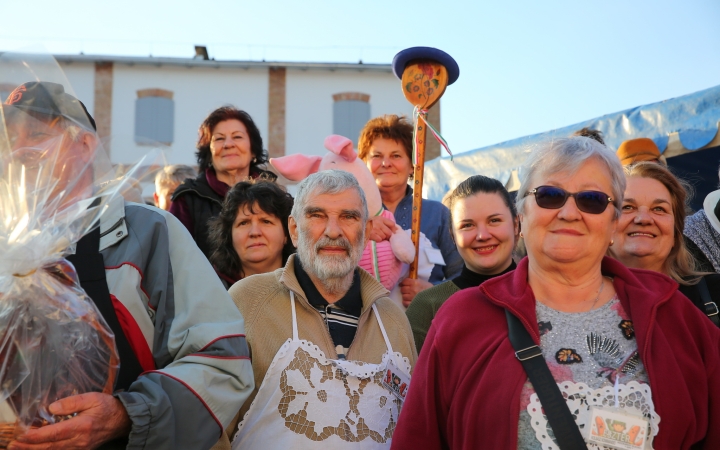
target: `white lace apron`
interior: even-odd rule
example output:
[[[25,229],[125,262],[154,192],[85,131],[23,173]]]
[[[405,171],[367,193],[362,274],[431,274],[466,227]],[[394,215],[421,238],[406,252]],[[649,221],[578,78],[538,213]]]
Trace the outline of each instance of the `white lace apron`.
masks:
[[[371,305],[387,347],[380,364],[328,359],[318,347],[311,342],[299,339],[294,294],[291,290],[290,295],[294,336],[285,342],[274,357],[254,400],[239,426],[232,444],[232,449],[389,449],[402,404],[382,383],[383,373],[391,357],[398,367],[410,373],[410,362],[399,353],[394,353],[377,309]]]

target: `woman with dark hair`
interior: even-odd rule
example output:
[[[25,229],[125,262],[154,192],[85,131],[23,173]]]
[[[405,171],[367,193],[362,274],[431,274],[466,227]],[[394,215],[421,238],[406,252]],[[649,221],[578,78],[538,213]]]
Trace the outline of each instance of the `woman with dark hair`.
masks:
[[[265,181],[238,182],[229,192],[218,216],[210,220],[209,226],[210,260],[227,289],[237,281],[251,275],[270,272],[284,266],[289,256],[295,252],[288,230],[288,220],[293,204],[293,197],[273,182]]]
[[[679,284],[679,290],[718,325],[716,305],[720,303],[720,274],[702,274],[696,270],[697,263],[687,248],[683,236],[686,214],[689,188],[685,182],[675,177],[666,167],[653,162],[643,162],[624,167],[627,181],[621,216],[614,237],[615,245],[610,247],[609,254],[619,260],[628,267],[656,271],[669,276]]]
[[[169,211],[184,224],[204,254],[209,257],[210,251],[208,240],[208,220],[218,215],[225,197],[230,188],[242,180],[256,179],[262,176],[273,180],[275,175],[260,168],[267,162],[267,153],[263,148],[262,138],[256,125],[248,113],[230,106],[224,106],[210,113],[200,126],[196,156],[199,168],[199,174],[196,178],[186,179],[175,191]]]
[[[464,262],[461,275],[419,293],[407,309],[406,314],[411,325],[418,354],[421,349],[432,321],[439,309],[449,297],[460,290],[478,286],[485,281],[513,270],[516,266],[512,258],[519,231],[519,224],[514,204],[510,195],[503,185],[497,180],[480,175],[470,177],[461,183],[443,199],[443,203],[450,211],[451,232],[459,253]]]

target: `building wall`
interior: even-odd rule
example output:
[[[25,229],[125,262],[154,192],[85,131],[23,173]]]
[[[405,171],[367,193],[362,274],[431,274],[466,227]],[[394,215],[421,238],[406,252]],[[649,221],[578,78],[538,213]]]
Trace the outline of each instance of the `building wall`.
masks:
[[[94,73],[95,67],[94,63],[73,63],[69,64],[60,64],[61,67],[77,98],[81,100],[91,114],[94,114]]]
[[[124,164],[137,162],[151,147],[135,144],[135,105],[138,90],[156,88],[172,91],[175,111],[174,124],[174,138],[167,156],[169,164],[195,164],[194,153],[198,127],[207,114],[219,106],[230,104],[245,110],[252,116],[261,132],[265,148],[269,148],[269,68],[218,68],[136,65],[116,61],[113,65],[111,121],[112,139],[110,147],[112,162]],[[285,86],[285,133],[284,154],[324,155],[323,140],[333,132],[333,95],[345,92],[369,94],[370,116],[397,114],[411,115],[412,107],[403,97],[399,81],[389,72],[346,70],[310,69],[304,70],[290,67],[286,69]],[[77,97],[84,102],[90,112],[94,115],[95,91],[95,62],[73,62],[60,64]]]
[[[412,113],[412,106],[405,99],[402,93],[400,81],[389,72],[334,71],[326,70],[302,70],[289,68],[287,72],[286,101],[286,154],[324,155],[326,151],[323,146],[324,138],[333,133],[333,94],[344,92],[358,92],[370,95],[370,116],[375,117],[384,114],[404,114],[410,117]],[[357,136],[351,138],[356,141]]]
[[[115,63],[113,93],[113,134],[112,161],[120,163],[129,163],[137,161],[150,147],[137,145],[134,141],[134,124],[135,104],[138,89],[159,88],[172,91],[175,105],[174,137],[168,157],[168,162],[172,164],[195,164],[194,154],[198,128],[200,124],[209,113],[220,106],[231,104],[246,111],[253,117],[263,137],[267,136],[267,92],[268,86],[267,71],[260,69],[216,69],[173,67],[130,66]]]

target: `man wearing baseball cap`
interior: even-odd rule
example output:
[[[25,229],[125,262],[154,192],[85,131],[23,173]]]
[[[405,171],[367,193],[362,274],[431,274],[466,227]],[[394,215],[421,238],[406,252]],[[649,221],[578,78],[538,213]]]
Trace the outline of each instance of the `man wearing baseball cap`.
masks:
[[[213,446],[253,389],[254,383],[242,317],[205,258],[181,223],[168,213],[150,206],[125,202],[121,197],[111,200],[96,229],[83,237],[77,244],[75,254],[68,258],[76,267],[81,285],[105,319],[115,336],[120,362],[114,394],[90,393],[60,399],[48,407],[53,415],[70,417],[55,424],[29,430],[10,444],[9,449],[82,448],[207,449]],[[0,119],[4,119],[12,158],[30,167],[52,168],[35,175],[46,175],[52,194],[60,200],[58,207],[93,195],[93,170],[80,170],[93,164],[99,147],[94,121],[82,103],[64,90],[63,85],[47,82],[28,82],[15,89],[2,107]]]

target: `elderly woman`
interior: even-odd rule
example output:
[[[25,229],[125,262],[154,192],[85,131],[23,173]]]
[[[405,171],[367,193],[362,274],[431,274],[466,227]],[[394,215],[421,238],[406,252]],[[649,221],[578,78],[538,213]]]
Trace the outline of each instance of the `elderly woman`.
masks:
[[[411,160],[413,132],[413,126],[403,118],[396,115],[386,115],[369,120],[361,132],[358,144],[358,155],[367,165],[376,180],[385,208],[394,214],[397,224],[406,230],[411,228],[412,189],[407,183],[413,174],[413,166]],[[421,231],[431,242],[433,249],[428,249],[428,259],[435,264],[428,281],[416,280],[408,278],[401,282],[401,290],[404,303],[408,303],[421,291],[459,275],[462,268],[462,260],[451,238],[449,213],[448,209],[439,202],[423,199],[422,204]],[[388,223],[385,235],[379,238],[389,237],[392,224]],[[383,227],[377,219],[373,224],[376,231]],[[376,239],[374,235],[370,237]]]
[[[518,237],[519,227],[514,203],[502,183],[497,180],[480,175],[470,177],[461,183],[443,199],[443,204],[450,210],[453,239],[464,262],[461,274],[453,279],[423,291],[418,294],[407,309],[406,314],[410,322],[418,352],[419,354],[432,321],[439,309],[449,297],[460,290],[478,286],[485,281],[515,269],[516,265],[513,260],[513,251]]]
[[[679,283],[679,290],[718,325],[718,313],[717,306],[720,302],[720,274],[709,274],[705,276],[696,272],[696,262],[686,247],[683,236],[688,198],[684,182],[680,181],[664,166],[649,162],[643,162],[625,167],[627,185],[622,206],[622,212],[614,238],[615,244],[610,248],[609,253],[628,267],[650,270],[663,273]]]
[[[281,186],[269,181],[253,181],[237,183],[228,193],[219,216],[210,220],[210,237],[211,251],[210,259],[226,288],[245,277],[256,274],[271,272],[284,266],[288,258],[295,250],[289,235],[288,220],[293,204],[293,199]]]
[[[605,256],[620,216],[625,179],[619,160],[608,148],[589,138],[575,137],[554,140],[531,153],[522,171],[522,180],[516,203],[528,254],[514,271],[453,295],[440,309],[427,336],[394,437],[394,448],[513,449],[524,448],[583,448],[585,438],[593,450],[618,440],[641,447],[647,438],[655,449],[720,448],[720,331],[677,291],[677,283],[661,273],[627,268],[614,259]],[[509,332],[512,323],[513,341],[523,337],[532,344],[524,348],[510,342]],[[539,370],[526,372],[525,365],[536,365]],[[554,418],[552,427],[543,411]],[[545,374],[542,384],[536,378]]]
[[[208,258],[210,254],[210,245],[208,241],[208,221],[219,214],[224,199],[229,189],[240,181],[273,175],[262,170],[261,165],[267,163],[267,152],[263,150],[262,138],[258,129],[250,115],[244,111],[227,106],[217,109],[208,115],[199,128],[199,136],[196,155],[200,174],[196,178],[185,180],[175,191],[169,211],[185,225],[199,247]]]

